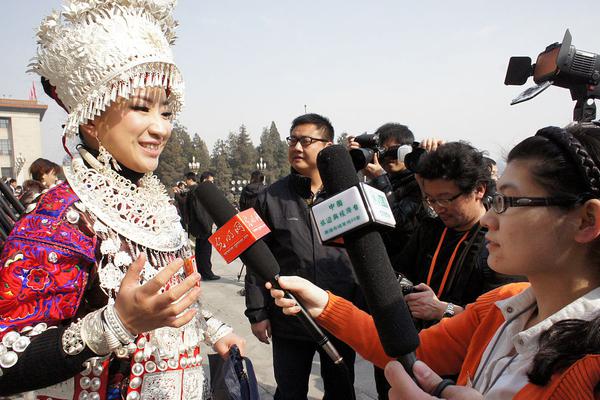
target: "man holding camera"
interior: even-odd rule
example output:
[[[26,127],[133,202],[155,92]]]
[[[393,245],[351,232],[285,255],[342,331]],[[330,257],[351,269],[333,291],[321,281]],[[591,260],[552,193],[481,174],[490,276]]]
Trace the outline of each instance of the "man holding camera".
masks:
[[[372,156],[367,156],[367,162],[362,170],[363,174],[370,179],[370,185],[386,193],[391,208],[396,221],[396,227],[383,233],[382,235],[388,255],[393,262],[406,244],[422,219],[428,215],[427,210],[423,207],[420,189],[415,178],[414,172],[407,167],[404,161],[398,158],[398,150],[400,146],[413,146],[415,136],[407,126],[397,123],[387,123],[378,128],[373,135],[363,135],[350,139],[351,154],[359,148],[372,147]],[[430,139],[423,142],[423,146],[428,146],[428,150],[434,150],[439,141]]]
[[[398,149],[402,146],[413,146],[415,141],[413,133],[407,126],[397,123],[386,123],[380,127],[371,135],[363,135],[350,139],[351,154],[356,168],[361,168],[364,175],[370,179],[369,184],[385,193],[396,221],[396,227],[381,233],[386,248],[386,252],[393,263],[421,222],[428,214],[422,203],[421,191],[415,177],[414,171],[408,168],[403,159],[398,158]],[[386,400],[389,387],[381,369],[374,367],[374,377],[378,394],[380,400]],[[422,143],[430,150],[434,150],[440,141],[433,139],[428,139]],[[362,148],[362,153],[357,153],[358,148]]]

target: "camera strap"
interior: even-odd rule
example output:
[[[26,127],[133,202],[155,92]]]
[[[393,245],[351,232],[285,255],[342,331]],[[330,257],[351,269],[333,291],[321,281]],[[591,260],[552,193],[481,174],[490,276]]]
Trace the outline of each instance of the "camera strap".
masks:
[[[449,260],[445,271],[439,288],[436,294],[438,298],[441,296],[453,263],[457,253],[461,245],[466,239],[470,231],[466,231],[457,244]],[[448,229],[449,228],[445,227],[440,239],[437,247],[431,262],[427,278],[427,285],[431,287],[431,281],[439,253],[441,248]]]

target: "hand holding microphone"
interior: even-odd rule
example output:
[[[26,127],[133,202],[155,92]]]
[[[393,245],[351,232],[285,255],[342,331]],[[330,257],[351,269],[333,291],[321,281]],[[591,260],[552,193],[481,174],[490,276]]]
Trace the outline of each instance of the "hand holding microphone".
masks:
[[[272,253],[264,241],[254,239],[252,244],[241,253],[239,257],[249,270],[266,282],[270,282],[274,287],[279,288],[278,283],[280,268]],[[198,185],[195,193],[202,205],[220,228],[229,223],[236,218],[237,213],[235,209],[227,200],[221,191],[212,183],[205,182]],[[284,296],[300,305],[298,317],[315,342],[323,349],[336,364],[342,363],[342,357],[322,331],[299,302],[295,299],[291,293],[286,292]],[[238,234],[247,228],[242,224],[235,223],[232,228]],[[252,238],[246,238],[245,244]]]
[[[326,291],[315,285],[311,282],[303,278],[295,276],[284,276],[279,278],[278,282],[281,289],[274,288],[272,284],[267,281],[266,288],[270,289],[271,295],[275,300],[275,304],[283,309],[284,314],[289,315],[294,315],[301,311],[301,308],[296,301],[285,297],[285,293],[282,289],[291,291],[301,302],[312,318],[317,318],[324,310],[328,302],[328,295]]]

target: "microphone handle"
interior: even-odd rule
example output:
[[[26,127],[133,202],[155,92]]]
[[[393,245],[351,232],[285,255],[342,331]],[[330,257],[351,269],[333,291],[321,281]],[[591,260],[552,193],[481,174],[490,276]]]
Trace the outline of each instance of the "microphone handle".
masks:
[[[312,337],[315,342],[326,352],[333,362],[337,365],[342,363],[343,359],[335,347],[310,315],[309,313],[299,300],[296,299],[290,292],[283,289],[278,285],[277,280],[278,276],[276,276],[272,283],[275,288],[284,291],[284,297],[288,299],[294,300],[301,310],[297,316],[307,331]]]
[[[416,356],[415,352],[411,352],[411,353],[406,354],[399,357],[397,359],[404,368],[405,370],[413,380],[414,381],[418,383],[415,376],[414,375],[413,370],[413,366],[417,359]]]

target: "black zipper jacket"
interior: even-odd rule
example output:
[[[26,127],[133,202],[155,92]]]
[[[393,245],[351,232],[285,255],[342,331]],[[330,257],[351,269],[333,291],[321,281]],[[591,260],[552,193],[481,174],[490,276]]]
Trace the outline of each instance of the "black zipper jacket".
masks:
[[[275,182],[259,194],[255,208],[272,231],[264,239],[280,265],[281,275],[297,275],[307,279],[322,288],[352,301],[358,296],[358,288],[352,272],[350,261],[344,249],[321,245],[311,218],[307,202],[313,198],[310,188],[310,179],[293,172],[291,174]],[[252,324],[270,318],[272,334],[292,339],[311,340],[296,317],[284,315],[280,308],[276,306],[261,280],[249,272],[246,277],[246,315]],[[322,191],[313,200],[318,201],[326,197]]]

